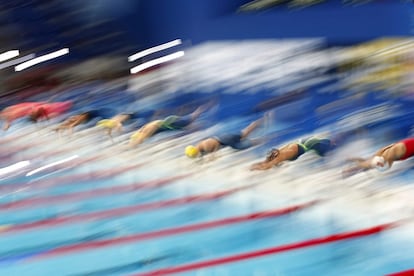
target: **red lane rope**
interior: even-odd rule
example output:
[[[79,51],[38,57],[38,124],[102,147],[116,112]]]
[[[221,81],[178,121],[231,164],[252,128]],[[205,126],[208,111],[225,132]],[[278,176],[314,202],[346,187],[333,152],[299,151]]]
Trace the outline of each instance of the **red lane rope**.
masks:
[[[4,204],[0,204],[0,211],[7,211],[19,208],[32,207],[37,205],[68,202],[111,195],[118,194],[133,192],[138,190],[154,188],[169,184],[177,180],[182,179],[189,175],[181,175],[183,176],[169,177],[171,178],[160,179],[144,182],[124,185],[120,186],[114,186],[103,188],[94,189],[86,191],[72,193],[46,197],[30,198]]]
[[[208,267],[216,266],[229,263],[238,262],[244,260],[261,257],[268,255],[276,254],[292,250],[301,249],[308,247],[321,245],[334,242],[362,237],[379,233],[392,227],[397,226],[397,223],[388,223],[386,224],[378,225],[376,226],[359,230],[341,233],[313,239],[298,242],[274,247],[249,252],[220,258],[197,262],[190,263],[181,265],[142,273],[134,274],[134,276],[149,276],[173,274],[191,271]]]
[[[207,201],[221,198],[252,187],[256,185],[250,185],[248,186],[240,187],[218,192],[196,195],[180,198],[162,201],[153,202],[106,210],[83,214],[69,216],[65,216],[43,220],[25,224],[7,225],[0,226],[0,234],[5,233],[27,230],[37,228],[48,227],[71,223],[82,222],[103,219],[120,216],[124,216],[150,210],[160,209],[167,207],[183,205],[191,203]]]
[[[99,248],[117,245],[144,240],[157,238],[201,230],[218,227],[254,220],[280,216],[288,214],[311,206],[317,203],[316,201],[288,207],[282,209],[278,209],[253,213],[239,216],[204,222],[188,225],[154,231],[109,239],[76,244],[53,249],[47,252],[36,256],[36,258],[43,257],[48,257],[71,253],[86,250],[100,249]]]

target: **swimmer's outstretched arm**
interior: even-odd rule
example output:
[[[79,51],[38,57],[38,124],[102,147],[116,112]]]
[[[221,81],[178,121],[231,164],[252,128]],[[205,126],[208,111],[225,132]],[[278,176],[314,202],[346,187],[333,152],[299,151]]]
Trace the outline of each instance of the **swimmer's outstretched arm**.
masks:
[[[371,162],[372,158],[365,159],[363,158],[356,157],[354,158],[347,159],[350,161],[355,163],[355,166],[359,167],[361,169],[371,169],[372,167]]]
[[[356,157],[358,158],[351,158],[347,160],[355,163],[355,164],[349,168],[343,170],[342,173],[343,177],[349,177],[358,173],[370,170],[376,167],[371,163],[374,156],[367,159]]]
[[[265,159],[267,160],[252,165],[250,169],[251,170],[267,170],[282,163],[282,162],[296,158],[297,158],[298,152],[298,145],[294,143],[290,144],[288,144],[279,149],[275,149],[270,152],[270,155]]]
[[[256,163],[251,166],[250,169],[251,170],[267,170],[273,167],[273,165],[269,162],[264,161],[262,162]]]
[[[271,160],[268,160],[268,158],[264,161],[253,164],[250,168],[250,170],[268,170],[284,161],[283,157],[280,156],[280,153],[278,153],[278,156]]]
[[[122,122],[119,122],[115,128],[116,131],[118,132],[122,132],[123,130],[123,126]]]
[[[108,128],[107,131],[107,135],[112,139],[113,138],[112,135],[112,128]]]
[[[348,160],[356,163],[355,166],[356,167],[360,168],[358,169],[368,170],[373,168],[373,167],[371,163],[372,158],[365,159],[361,158],[352,158]]]
[[[9,120],[5,120],[5,121],[3,125],[3,130],[6,131],[10,128],[11,124]]]
[[[404,152],[401,148],[401,143],[393,144],[384,147],[379,150],[371,157],[367,159],[361,158],[352,158],[348,160],[357,163],[350,168],[344,170],[343,173],[344,176],[349,176],[355,174],[359,172],[366,171],[378,167],[382,167],[386,164],[388,164],[388,168],[392,167],[393,162],[397,160],[403,156]],[[380,164],[373,164],[373,160],[375,156],[383,157],[384,162]]]
[[[2,129],[5,131],[6,131],[10,128],[11,124],[11,121],[9,117],[2,112],[0,114],[0,120],[3,120],[4,122]]]
[[[201,157],[203,158],[207,158],[210,162],[218,159],[219,157],[219,151],[220,147],[219,144],[215,145],[210,149],[210,150],[207,155]],[[204,151],[205,153],[205,150]]]
[[[110,138],[111,142],[114,143],[114,140],[112,134],[112,128],[108,128],[107,133],[107,134]]]

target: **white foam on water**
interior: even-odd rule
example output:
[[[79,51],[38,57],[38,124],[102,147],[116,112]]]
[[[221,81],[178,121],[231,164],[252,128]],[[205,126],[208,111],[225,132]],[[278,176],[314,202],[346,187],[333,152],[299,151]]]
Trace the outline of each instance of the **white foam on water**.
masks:
[[[103,132],[96,128],[80,130],[71,135],[65,135],[59,138],[49,127],[36,132],[34,126],[23,129],[28,133],[12,143],[16,147],[34,143],[33,148],[23,152],[21,156],[63,149],[68,151],[57,155],[53,158],[64,158],[76,154],[83,158],[99,155],[102,159],[78,167],[77,172],[94,171],[104,168],[120,168],[134,164],[143,164],[143,167],[126,175],[121,179],[130,180],[147,180],[186,174],[193,174],[169,187],[180,194],[194,194],[219,191],[256,184],[257,185],[228,197],[228,202],[245,209],[252,203],[259,209],[281,208],[314,200],[323,201],[300,215],[302,219],[317,223],[333,222],[338,230],[353,230],[406,218],[413,215],[414,207],[414,191],[409,180],[398,177],[399,173],[404,172],[411,166],[404,162],[396,162],[390,170],[383,172],[372,170],[343,179],[341,172],[344,167],[344,160],[356,156],[369,156],[377,150],[374,139],[363,139],[352,142],[339,149],[324,161],[314,154],[305,154],[293,162],[286,162],[280,166],[267,171],[249,171],[250,164],[263,160],[264,156],[257,156],[254,152],[254,148],[243,151],[236,151],[230,148],[224,148],[216,153],[213,160],[207,156],[201,161],[189,159],[184,154],[184,148],[189,144],[193,144],[222,130],[225,125],[221,124],[176,138],[167,134],[151,138],[132,150],[127,144],[131,133],[122,133],[114,137],[115,143]]]

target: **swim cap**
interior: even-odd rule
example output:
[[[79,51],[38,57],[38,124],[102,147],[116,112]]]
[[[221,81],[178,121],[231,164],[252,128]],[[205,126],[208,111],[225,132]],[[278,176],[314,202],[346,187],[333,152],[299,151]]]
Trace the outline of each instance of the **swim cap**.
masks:
[[[107,119],[103,119],[105,120],[100,120],[97,124],[97,126],[108,128],[114,128],[116,127],[116,123],[115,120]]]
[[[198,156],[199,152],[199,150],[195,147],[191,145],[185,148],[185,154],[190,158],[194,158]]]
[[[389,165],[382,156],[376,156],[372,158],[371,162],[371,166],[374,168],[375,168],[380,171],[384,171],[388,169],[389,167]]]

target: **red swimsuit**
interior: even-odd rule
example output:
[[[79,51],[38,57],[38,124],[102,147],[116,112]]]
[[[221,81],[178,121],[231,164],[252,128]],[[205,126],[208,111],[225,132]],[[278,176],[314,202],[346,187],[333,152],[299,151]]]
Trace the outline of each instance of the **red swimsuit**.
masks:
[[[63,102],[59,102],[47,103],[43,105],[39,106],[43,108],[42,113],[40,117],[43,118],[48,118],[57,116],[62,114],[69,110],[72,106],[72,102],[70,101],[67,101]]]
[[[406,148],[406,151],[404,155],[400,160],[404,160],[409,158],[413,156],[414,156],[414,137],[410,137],[412,138],[408,138],[401,141],[399,142],[404,144]]]

